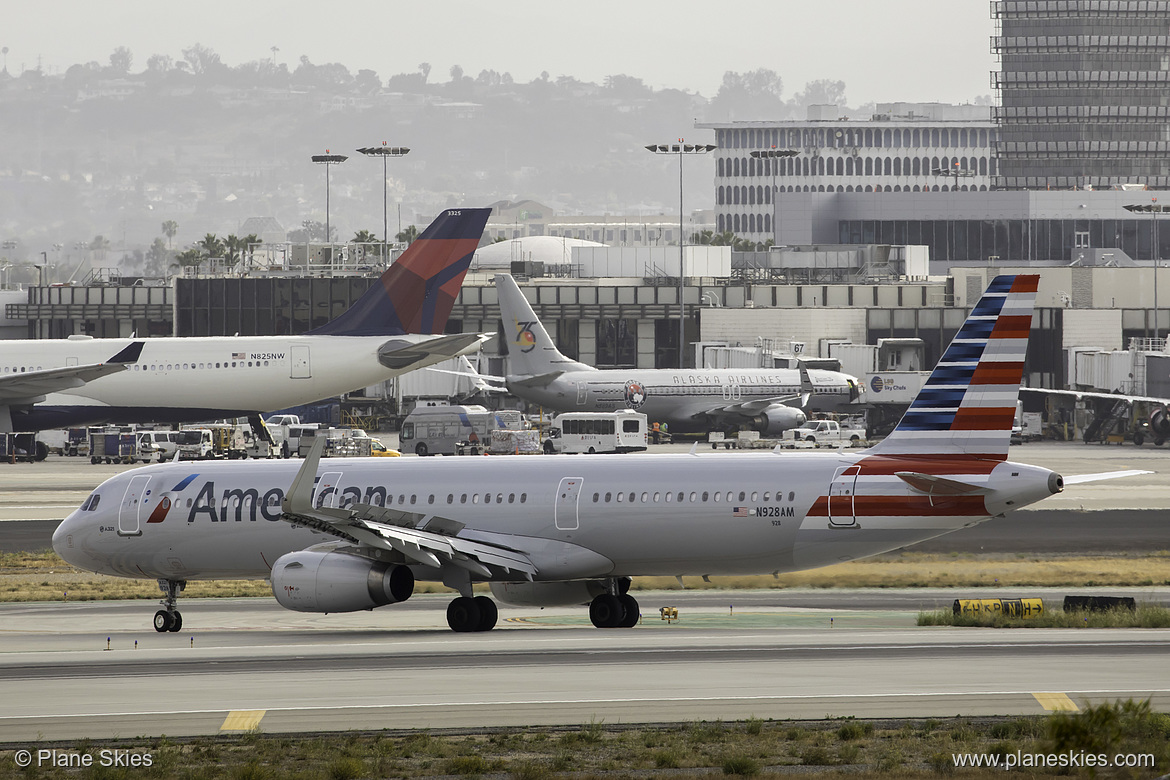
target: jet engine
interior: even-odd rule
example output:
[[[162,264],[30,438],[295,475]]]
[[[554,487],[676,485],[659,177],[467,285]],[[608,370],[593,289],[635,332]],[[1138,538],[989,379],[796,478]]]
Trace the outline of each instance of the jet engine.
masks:
[[[609,591],[604,582],[597,580],[578,580],[561,582],[490,582],[491,592],[498,601],[518,606],[550,607],[555,606],[572,606],[590,603],[595,597]]]
[[[1170,407],[1166,406],[1158,406],[1154,408],[1149,417],[1150,429],[1155,441],[1159,445],[1170,439]]]
[[[271,571],[272,589],[275,597],[282,606],[291,610],[307,612],[347,612],[369,609],[406,600],[413,594],[414,576],[409,567],[373,560],[345,552],[296,551],[279,557]]]
[[[803,425],[807,419],[803,411],[798,408],[779,404],[775,404],[764,409],[760,414],[753,418],[753,427],[764,436],[779,434],[787,430]]]

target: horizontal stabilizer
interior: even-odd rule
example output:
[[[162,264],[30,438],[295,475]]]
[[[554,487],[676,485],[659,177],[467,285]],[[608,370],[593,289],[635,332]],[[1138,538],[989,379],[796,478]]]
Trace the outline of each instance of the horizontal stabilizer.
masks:
[[[474,351],[490,338],[488,335],[472,333],[447,335],[419,342],[395,339],[388,340],[378,349],[378,361],[391,370],[402,371],[417,368]]]
[[[564,371],[554,371],[538,375],[521,377],[509,376],[507,380],[509,384],[524,387],[543,387],[549,385],[558,378],[563,375]]]
[[[986,487],[967,483],[930,474],[915,472],[896,472],[896,476],[902,480],[915,490],[935,496],[952,495],[989,495],[992,491]]]
[[[1121,470],[1117,471],[1068,476],[1063,478],[1064,485],[1082,484],[1093,482],[1154,473],[1154,472],[1146,470]]]

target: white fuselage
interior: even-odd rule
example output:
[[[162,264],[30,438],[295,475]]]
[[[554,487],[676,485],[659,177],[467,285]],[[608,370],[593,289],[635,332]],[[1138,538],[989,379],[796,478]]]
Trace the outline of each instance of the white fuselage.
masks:
[[[800,407],[801,385],[800,371],[792,369],[606,369],[599,370],[567,371],[546,384],[528,384],[519,377],[509,377],[508,390],[528,401],[559,412],[578,411],[610,411],[632,409],[645,413],[650,420],[667,423],[678,430],[705,429],[710,420],[753,417],[758,411],[733,411],[739,405],[770,399],[788,398],[787,405]],[[808,373],[813,386],[807,407],[815,411],[840,410],[858,399],[857,381],[839,372],[810,369]]]
[[[976,463],[962,479],[994,489],[989,496],[931,498],[906,486],[893,472],[927,465],[857,453],[759,453],[712,455],[555,456],[378,460],[334,459],[321,461],[315,506],[345,507],[361,502],[441,518],[458,536],[520,550],[536,560],[557,542],[594,552],[586,564],[558,564],[550,554],[535,577],[538,581],[637,575],[726,575],[798,570],[876,554],[944,534],[1049,495],[1053,473],[1041,468],[1000,462]],[[336,538],[280,520],[281,504],[300,463],[280,461],[241,465],[168,463],[128,471],[100,485],[96,509],[88,503],[65,519],[54,535],[54,548],[70,563],[89,570],[124,576],[175,580],[266,577],[279,556]],[[417,572],[421,578],[439,578],[438,570]],[[845,470],[860,462],[861,478]]]
[[[270,411],[307,403],[381,382],[397,373],[378,362],[378,348],[389,341],[414,344],[431,336],[303,336],[203,337],[134,339],[76,339],[24,341],[6,341],[0,349],[0,375],[103,362],[138,340],[144,345],[139,359],[122,371],[92,380],[66,392],[49,393],[26,414],[23,431],[102,422],[186,422],[236,414]]]

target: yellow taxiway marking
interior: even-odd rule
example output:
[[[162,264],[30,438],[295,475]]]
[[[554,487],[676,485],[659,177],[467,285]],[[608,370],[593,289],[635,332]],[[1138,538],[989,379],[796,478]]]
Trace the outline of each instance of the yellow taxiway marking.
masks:
[[[261,720],[264,716],[267,710],[256,710],[242,711],[230,711],[219,731],[249,731],[258,727]]]
[[[1069,711],[1073,712],[1080,711],[1078,707],[1065,693],[1045,692],[1040,692],[1031,694],[1046,711]]]

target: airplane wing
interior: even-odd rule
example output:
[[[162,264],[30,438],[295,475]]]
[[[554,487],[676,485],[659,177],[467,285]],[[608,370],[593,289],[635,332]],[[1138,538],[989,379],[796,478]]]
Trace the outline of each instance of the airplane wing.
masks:
[[[443,360],[452,358],[475,351],[490,338],[491,334],[453,334],[417,341],[401,338],[392,338],[383,343],[378,352],[378,359],[381,364],[391,369],[404,372]]]
[[[479,373],[471,364],[466,355],[460,355],[459,360],[461,370],[442,369],[431,366],[425,370],[464,377],[473,380],[472,384],[475,389],[482,392],[508,392],[503,386],[506,381],[505,377]]]
[[[753,400],[736,404],[713,406],[701,414],[718,415],[722,414],[752,416],[771,406],[785,404],[803,398],[799,393]]]
[[[126,370],[129,365],[137,361],[145,344],[136,340],[106,362],[25,372],[0,376],[0,405],[11,405],[23,403],[38,403],[46,394],[78,388],[100,377]]]
[[[811,378],[806,367],[802,364],[799,368],[801,380],[800,394],[790,394],[762,399],[755,399],[744,403],[714,407],[704,413],[711,415],[728,414],[751,416],[757,414],[769,407],[780,404],[787,404],[792,401],[799,400],[799,408],[807,406],[810,397],[814,390]]]
[[[1079,400],[1083,398],[1111,400],[1115,401],[1122,400],[1129,402],[1145,402],[1163,405],[1170,405],[1170,398],[1128,395],[1095,391],[1059,390],[1041,388],[1021,387],[1020,393],[1026,392],[1069,397]]]
[[[284,499],[282,519],[293,524],[309,527],[356,544],[399,552],[412,562],[436,568],[451,564],[488,579],[514,579],[517,573],[531,580],[538,569],[523,552],[499,545],[459,538],[449,534],[462,528],[462,524],[437,516],[358,504],[352,510],[313,506],[312,495],[317,468],[325,441],[318,438]]]

